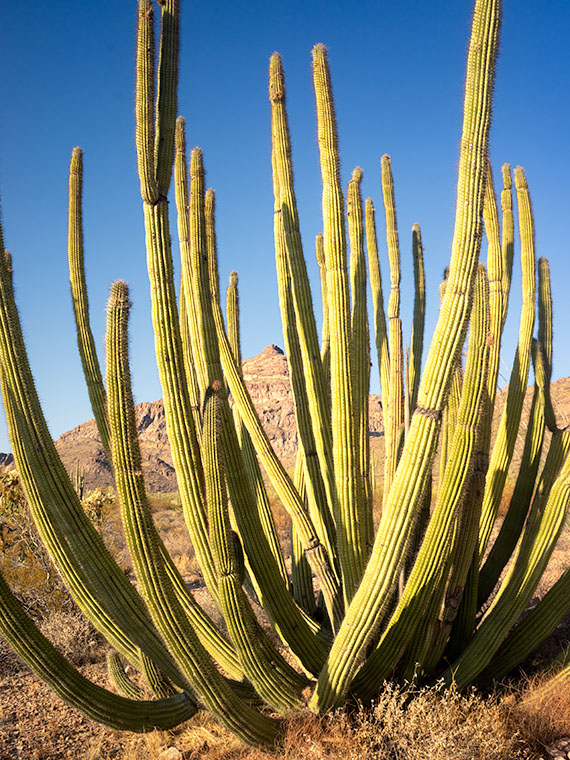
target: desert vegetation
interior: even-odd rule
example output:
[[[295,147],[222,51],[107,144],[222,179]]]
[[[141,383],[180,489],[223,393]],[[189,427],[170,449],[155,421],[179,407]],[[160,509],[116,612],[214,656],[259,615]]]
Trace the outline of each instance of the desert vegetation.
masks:
[[[336,122],[327,52],[322,44],[313,48],[313,72],[323,191],[323,231],[315,243],[321,272],[322,334],[319,340],[300,234],[294,186],[283,66],[275,53],[269,67],[277,280],[299,441],[296,470],[289,474],[273,451],[256,414],[241,373],[238,278],[232,273],[223,316],[217,264],[214,192],[205,188],[203,152],[195,148],[187,161],[184,119],[177,117],[179,3],[162,1],[157,56],[153,4],[139,0],[136,75],[136,140],[157,359],[180,502],[174,517],[152,507],[143,479],[132,398],[128,348],[129,290],[123,280],[112,284],[107,311],[105,381],[90,330],[83,257],[81,148],[72,150],[69,187],[69,263],[79,351],[101,440],[113,467],[117,498],[83,493],[66,473],[47,430],[28,363],[12,287],[12,258],[4,248],[0,261],[0,380],[19,480],[4,475],[3,572],[0,576],[0,631],[13,648],[66,702],[111,729],[140,733],[195,725],[188,733],[188,756],[207,757],[213,743],[228,756],[266,756],[273,746],[285,757],[502,757],[531,756],[533,743],[557,738],[569,724],[565,661],[523,700],[493,697],[492,686],[524,661],[570,612],[570,571],[566,568],[532,609],[528,610],[561,535],[570,493],[570,431],[557,420],[551,400],[552,314],[549,262],[535,259],[533,217],[525,171],[504,165],[498,205],[487,150],[501,10],[499,0],[476,0],[468,54],[453,247],[442,285],[439,320],[424,355],[425,279],[420,226],[413,225],[414,317],[409,352],[405,351],[400,314],[400,252],[391,161],[382,157],[382,186],[391,296],[384,306],[374,204],[360,197],[361,169],[355,168],[345,199],[340,184]],[[107,643],[110,687],[82,672],[66,647],[54,647],[10,577],[17,552],[27,552],[75,615],[79,609],[89,621],[88,640]],[[518,220],[523,294],[518,347],[497,432],[492,436],[499,359],[514,257],[514,221]],[[369,430],[370,334],[374,336],[381,382],[384,423],[384,457],[380,490],[371,463]],[[532,362],[535,380],[516,482],[508,484]],[[182,277],[178,294],[174,282],[168,197],[173,174]],[[193,553],[175,549],[182,519]],[[195,593],[187,577],[199,567],[206,591]],[[489,243],[486,267],[478,261],[484,233]],[[373,325],[368,324],[367,278],[372,290]],[[487,698],[469,690],[474,684],[492,691]],[[557,723],[546,724],[554,700]],[[24,526],[14,541],[13,520]],[[123,538],[116,539],[119,511]]]

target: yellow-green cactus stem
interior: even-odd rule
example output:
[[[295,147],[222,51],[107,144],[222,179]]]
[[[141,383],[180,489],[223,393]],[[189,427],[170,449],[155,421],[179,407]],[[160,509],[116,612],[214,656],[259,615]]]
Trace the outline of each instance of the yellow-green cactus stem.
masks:
[[[138,23],[136,61],[136,92],[135,103],[136,125],[136,145],[141,192],[143,202],[153,204],[158,200],[159,192],[155,172],[155,159],[154,155],[155,133],[155,71],[154,14],[152,0],[139,0],[138,7]]]
[[[546,425],[552,434],[556,431],[557,425],[551,399],[550,386],[552,370],[552,302],[549,264],[547,258],[541,257],[538,262],[539,284],[538,304],[539,318],[538,340],[541,348],[545,374],[545,384],[544,388]]]
[[[511,281],[514,255],[514,222],[512,192],[512,188],[511,169],[509,164],[505,163],[502,167],[503,188],[501,192],[502,228],[502,234],[501,243],[503,267],[503,292],[505,295],[503,306],[503,326],[506,319]]]
[[[106,395],[94,340],[90,326],[88,298],[85,277],[82,208],[83,156],[81,148],[77,147],[73,149],[69,172],[68,248],[68,254],[71,291],[77,334],[78,347],[91,405],[103,447],[110,462],[110,446],[106,406]]]
[[[128,676],[118,653],[114,650],[110,650],[107,655],[107,668],[109,680],[119,694],[130,699],[141,700],[144,698],[144,690],[132,681]]]
[[[404,425],[404,393],[402,325],[400,317],[400,255],[394,194],[394,186],[391,168],[391,161],[389,155],[384,155],[381,160],[382,176],[382,187],[385,213],[387,246],[390,270],[390,280],[391,286],[387,312],[390,365],[389,390],[387,396],[387,404],[383,404],[385,424],[385,428],[390,430],[387,438],[389,445],[385,450],[384,503],[386,502],[396,469],[401,449]]]
[[[509,382],[507,398],[491,457],[486,483],[479,535],[479,556],[483,557],[496,516],[506,479],[509,465],[513,456],[527,383],[530,365],[532,336],[535,318],[536,278],[536,264],[534,244],[534,226],[527,182],[522,168],[518,166],[515,170],[515,182],[519,207],[519,225],[521,242],[522,284],[522,295],[523,301],[520,320],[519,341]]]
[[[526,433],[524,447],[517,478],[508,509],[498,534],[479,574],[478,602],[480,608],[492,591],[519,538],[531,502],[539,468],[545,428],[545,413],[544,392],[546,376],[542,354],[538,343],[533,340],[532,353],[535,376],[535,382]]]
[[[223,430],[227,482],[234,514],[247,557],[253,571],[252,579],[267,611],[271,621],[309,670],[318,669],[323,659],[322,645],[317,641],[308,620],[293,602],[265,535],[231,416],[230,410],[226,399],[223,404],[224,425]],[[205,199],[203,179],[204,173],[201,150],[193,149],[191,161],[191,238],[193,243],[192,262],[196,280],[200,285],[196,293],[198,299],[200,336],[209,378],[214,382],[223,383],[217,331],[213,313],[218,313],[222,322],[220,332],[226,342],[227,338],[223,324],[219,299],[210,297],[210,272],[205,244]],[[230,380],[233,395],[236,399],[235,385]],[[243,385],[243,378],[238,370],[238,375]]]
[[[357,677],[355,687],[362,698],[367,699],[376,693],[403,653],[417,626],[425,615],[430,599],[437,589],[441,589],[451,562],[452,536],[454,527],[464,503],[467,489],[471,484],[471,475],[476,449],[477,431],[482,401],[486,385],[486,370],[488,355],[487,337],[489,324],[488,285],[484,268],[480,265],[472,313],[464,392],[461,400],[450,459],[425,536],[414,563],[403,593],[382,635],[374,653],[370,656]]]
[[[244,425],[238,410],[235,404],[233,410],[237,433],[245,464],[255,491],[257,507],[264,532],[284,583],[289,583],[285,561],[278,537],[277,530],[260,468],[250,436]],[[237,367],[241,367],[242,362],[240,334],[239,309],[238,276],[235,271],[230,274],[230,281],[226,293],[226,312],[228,336]],[[215,245],[211,255],[215,256]]]
[[[285,103],[285,88],[283,68],[279,54],[274,53],[270,60],[269,77],[269,97],[271,106],[272,160],[274,176],[274,231],[278,286],[284,336],[294,397],[299,441],[305,455],[306,481],[309,510],[316,529],[330,556],[333,557],[334,535],[333,515],[337,512],[337,495],[333,467],[332,442],[328,396],[324,380],[312,299],[303,252],[293,180],[290,138]]]
[[[327,274],[327,287],[330,306],[329,315],[330,329],[332,426],[334,467],[338,493],[338,512],[334,515],[337,533],[337,549],[342,575],[345,604],[351,600],[361,580],[368,552],[365,543],[365,525],[358,518],[358,493],[355,472],[357,467],[354,426],[351,356],[351,322],[343,194],[341,189],[337,131],[326,46],[319,44],[313,48],[313,77],[317,115],[317,128],[323,189],[322,200],[324,247]]]
[[[221,383],[215,381],[207,391],[204,415],[204,453],[209,525],[219,582],[221,608],[231,637],[235,645],[247,676],[259,695],[278,712],[287,713],[301,705],[300,693],[303,681],[270,643],[266,634],[258,624],[240,583],[240,574],[231,535],[225,480],[226,468],[222,443],[223,400],[220,396],[223,392]]]
[[[194,426],[198,439],[200,434],[202,424],[201,417],[203,395],[207,384],[207,375],[203,355],[198,346],[198,317],[196,308],[191,308],[194,289],[192,283],[193,276],[191,271],[190,240],[189,197],[186,151],[185,123],[183,117],[178,117],[176,122],[175,141],[174,179],[178,237],[181,256],[180,318],[185,367],[188,379],[188,386],[194,421]],[[192,293],[190,297],[186,296],[188,292]]]
[[[158,194],[163,197],[167,196],[171,179],[175,148],[175,122],[178,108],[177,104],[179,47],[180,0],[161,0],[161,20],[156,99],[155,154],[155,166]]]
[[[425,274],[420,224],[415,223],[412,228],[412,249],[414,268],[414,305],[408,376],[408,393],[409,399],[408,410],[409,416],[413,414],[416,404],[421,372],[425,323],[426,298],[425,291]]]
[[[377,350],[381,389],[383,412],[387,403],[389,392],[390,363],[385,312],[382,289],[381,271],[379,261],[375,217],[375,211],[372,199],[367,198],[365,208],[366,234],[369,268],[369,273],[372,295],[375,331],[375,339]],[[389,432],[385,426],[385,446],[389,447]]]
[[[370,464],[369,421],[370,351],[366,291],[366,264],[363,239],[364,234],[362,200],[360,188],[363,172],[357,167],[353,172],[348,188],[347,199],[347,211],[350,247],[350,278],[352,298],[351,326],[352,340],[352,360],[355,425],[355,444],[357,448],[358,464],[354,474],[357,479],[360,517],[366,528],[365,540],[368,552],[371,548],[374,538],[372,510],[372,498],[369,469]]]
[[[418,395],[418,403],[390,494],[383,511],[371,557],[359,588],[347,610],[343,623],[336,637],[310,703],[313,710],[325,710],[341,703],[356,671],[362,662],[366,647],[376,631],[391,595],[392,588],[404,561],[433,458],[442,411],[454,367],[465,338],[471,303],[470,297],[481,243],[483,201],[492,93],[500,16],[500,3],[496,0],[478,0],[475,6],[468,58],[463,131],[460,155],[456,221],[448,287],[429,351]]]
[[[161,555],[158,537],[147,502],[141,467],[130,381],[127,326],[130,306],[127,285],[119,280],[112,287],[108,306],[107,329],[107,380],[113,460],[125,534],[137,577],[151,614],[157,627],[194,691],[219,720],[247,741],[261,744],[270,741],[275,733],[275,724],[249,708],[235,696],[212,662],[208,654],[188,624],[165,571]]]
[[[443,675],[446,682],[453,683],[460,689],[468,685],[489,663],[509,631],[525,609],[547,564],[559,535],[570,499],[570,456],[566,455],[565,460],[549,492],[536,495],[514,560],[497,593],[482,619],[473,638],[460,656]],[[560,436],[553,436],[551,447],[560,442]]]
[[[321,345],[321,359],[323,367],[323,375],[325,386],[328,392],[330,401],[330,342],[329,309],[327,283],[326,266],[324,252],[324,242],[322,233],[318,233],[315,240],[315,252],[320,274],[321,293],[322,303],[322,322]]]
[[[196,704],[186,693],[180,693],[167,700],[145,701],[119,696],[91,682],[80,673],[61,655],[43,635],[24,611],[21,605],[11,592],[0,573],[0,631],[20,657],[25,660],[32,670],[50,686],[61,699],[91,719],[115,729],[139,732],[171,728],[189,719],[197,710]]]
[[[203,499],[203,488],[196,450],[197,438],[184,366],[175,288],[174,283],[168,205],[166,198],[158,192],[154,147],[154,54],[148,53],[153,47],[152,5],[146,0],[139,0],[139,25],[137,51],[136,124],[138,163],[144,216],[148,271],[150,283],[155,349],[164,402],[166,422],[186,524],[207,586],[214,599],[217,600],[217,582],[208,537]],[[163,124],[162,116],[156,115],[157,123]],[[172,10],[178,11],[177,3]]]

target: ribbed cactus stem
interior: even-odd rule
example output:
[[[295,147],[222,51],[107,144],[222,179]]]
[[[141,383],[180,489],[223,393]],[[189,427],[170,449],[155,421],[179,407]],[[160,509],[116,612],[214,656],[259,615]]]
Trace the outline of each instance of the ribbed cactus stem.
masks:
[[[316,102],[319,150],[323,189],[322,200],[324,247],[330,308],[329,314],[331,341],[331,394],[334,468],[338,492],[338,512],[335,516],[339,560],[342,572],[345,603],[351,600],[361,579],[367,555],[364,524],[358,521],[358,493],[355,475],[356,457],[354,426],[351,354],[351,319],[344,216],[344,201],[340,183],[340,170],[336,121],[326,47],[319,43],[313,49],[313,79]]]
[[[429,351],[418,395],[418,403],[390,494],[383,511],[373,550],[361,584],[348,609],[310,703],[313,709],[325,710],[342,702],[354,674],[361,663],[368,643],[376,630],[405,557],[433,458],[442,409],[459,351],[464,342],[471,303],[471,294],[481,242],[483,200],[492,92],[500,16],[500,3],[496,0],[478,0],[475,7],[467,67],[463,132],[460,156],[456,222],[448,288]]]
[[[261,471],[249,433],[245,427],[237,406],[233,405],[233,412],[237,434],[245,465],[255,492],[256,503],[264,533],[279,569],[282,578],[288,585],[288,575],[282,550],[279,541],[278,534]],[[230,342],[237,367],[241,368],[241,353],[239,307],[238,278],[237,272],[230,273],[230,283],[226,293],[226,308],[228,339]]]
[[[502,166],[503,189],[501,193],[502,227],[502,236],[501,243],[503,267],[503,291],[505,295],[503,306],[503,326],[506,319],[511,281],[514,255],[514,223],[512,190],[511,167],[507,163]]]
[[[467,490],[471,485],[471,476],[475,454],[480,409],[485,388],[488,353],[487,335],[489,322],[488,285],[484,268],[480,265],[473,304],[464,393],[462,397],[450,458],[450,466],[446,471],[428,527],[402,595],[382,635],[375,651],[358,674],[356,686],[361,697],[365,699],[373,695],[390,672],[406,647],[437,589],[441,589],[451,562],[452,534],[465,499]]]
[[[306,483],[310,514],[321,539],[329,554],[333,557],[334,537],[333,515],[338,511],[336,486],[334,476],[328,395],[324,380],[312,300],[302,245],[293,179],[290,138],[286,111],[284,74],[280,56],[275,52],[270,60],[269,77],[269,97],[271,106],[272,157],[274,196],[274,233],[279,296],[286,352],[288,357],[300,445],[305,455]]]
[[[329,391],[330,396],[330,337],[329,314],[329,304],[327,284],[326,264],[324,253],[324,241],[322,233],[318,233],[315,240],[315,249],[317,262],[319,267],[321,288],[322,308],[321,356],[325,386]]]
[[[144,202],[152,204],[158,200],[159,192],[155,172],[154,144],[155,140],[155,74],[154,17],[152,0],[139,0],[138,11],[138,27],[136,61],[136,96],[135,101],[136,123],[136,145],[141,192]]]
[[[370,283],[372,294],[376,348],[380,379],[384,425],[384,437],[385,451],[391,448],[391,432],[390,427],[386,425],[386,411],[389,399],[390,361],[386,320],[384,305],[375,220],[375,211],[372,199],[368,197],[365,208],[366,232]]]
[[[139,686],[129,679],[119,655],[116,651],[112,650],[107,653],[107,667],[109,679],[119,694],[130,699],[141,700],[144,698],[144,690]]]
[[[113,459],[125,533],[138,580],[156,625],[195,692],[223,723],[247,740],[262,744],[271,739],[275,728],[271,721],[257,714],[238,700],[214,666],[208,654],[186,622],[184,614],[166,574],[160,552],[159,541],[148,506],[142,475],[130,381],[127,326],[130,305],[127,285],[119,281],[113,284],[108,306],[107,333],[107,382],[109,397],[109,416],[112,435]]]
[[[400,281],[401,277],[399,241],[397,228],[394,189],[390,156],[384,155],[381,160],[382,176],[382,186],[386,225],[386,234],[390,272],[390,280],[391,286],[387,312],[390,367],[388,402],[384,407],[385,413],[385,427],[391,429],[387,439],[389,443],[385,455],[384,498],[385,504],[395,474],[402,442],[404,423],[404,386],[402,325],[400,317]]]
[[[448,684],[452,682],[459,688],[464,688],[487,666],[508,632],[525,609],[548,562],[561,530],[566,511],[570,502],[570,457],[566,455],[564,462],[549,492],[541,493],[540,488],[535,498],[515,558],[494,599],[481,621],[474,637],[458,659],[443,676]],[[560,446],[560,436],[553,436],[552,444]],[[551,469],[550,477],[554,476]]]
[[[196,704],[187,694],[181,693],[169,699],[151,702],[119,696],[93,683],[82,675],[59,653],[43,635],[24,611],[21,605],[10,591],[4,579],[0,573],[0,631],[14,649],[38,676],[44,680],[66,703],[80,710],[89,718],[115,729],[139,732],[171,728],[189,719],[196,711]]]
[[[535,376],[535,382],[526,433],[524,447],[517,478],[507,513],[503,521],[499,532],[480,572],[479,578],[478,599],[479,607],[482,606],[492,591],[503,569],[514,550],[522,529],[532,498],[540,463],[545,427],[545,404],[544,400],[546,375],[540,345],[533,339],[532,354]]]
[[[191,378],[193,373],[197,382],[189,385],[192,408],[199,407],[199,414],[194,414],[195,419],[199,417],[207,384],[207,372],[203,353],[200,349],[200,343],[198,321],[198,310],[195,305],[194,284],[195,273],[191,269],[190,240],[189,191],[185,128],[185,120],[179,116],[176,123],[174,172],[178,235],[181,258],[181,280],[180,303],[181,321],[183,312],[186,321],[183,332],[188,332],[187,341],[188,345],[184,353],[186,363],[192,366],[187,374]],[[201,430],[201,420],[196,429],[197,433]]]
[[[408,377],[407,383],[409,399],[408,410],[410,417],[415,410],[420,379],[424,337],[426,300],[425,289],[425,274],[420,224],[415,223],[412,228],[412,249],[414,269],[414,304],[412,334],[411,338]]]
[[[549,262],[546,258],[540,257],[538,264],[539,285],[538,298],[539,326],[538,339],[544,364],[545,378],[544,392],[545,402],[545,418],[546,424],[551,433],[555,432],[557,428],[556,418],[552,404],[550,389],[552,370],[552,343],[553,339],[552,316],[552,300]]]
[[[175,148],[175,122],[178,108],[177,103],[178,73],[180,0],[161,0],[161,21],[159,55],[157,77],[155,143],[154,147],[157,187],[160,196],[166,197],[171,179]]]
[[[496,516],[507,475],[509,464],[513,456],[528,378],[531,354],[531,344],[535,318],[536,276],[536,264],[534,244],[534,226],[527,182],[522,168],[518,166],[515,170],[515,180],[519,209],[519,225],[521,241],[522,291],[523,304],[521,312],[518,344],[509,383],[507,398],[493,450],[487,476],[479,536],[479,556],[483,557]]]
[[[354,169],[347,193],[347,211],[350,245],[350,277],[352,298],[351,329],[352,333],[353,381],[355,424],[355,444],[358,456],[355,475],[357,479],[360,519],[365,526],[365,540],[368,550],[372,547],[374,537],[372,515],[372,498],[370,480],[369,403],[370,367],[370,352],[366,290],[366,264],[364,250],[364,233],[362,199],[360,188],[363,172],[359,167]]]
[[[89,318],[89,308],[85,275],[82,207],[83,157],[81,148],[77,147],[73,149],[69,173],[68,253],[69,269],[72,299],[76,326],[78,347],[91,405],[103,447],[110,462],[110,444],[106,405],[106,395]]]
[[[204,453],[210,539],[213,547],[219,581],[221,607],[232,639],[235,644],[246,674],[260,696],[277,711],[286,713],[301,705],[300,693],[302,680],[270,643],[266,634],[257,623],[250,605],[241,586],[239,568],[234,549],[229,519],[225,479],[226,468],[222,444],[223,404],[221,383],[215,381],[207,391],[204,416]]]

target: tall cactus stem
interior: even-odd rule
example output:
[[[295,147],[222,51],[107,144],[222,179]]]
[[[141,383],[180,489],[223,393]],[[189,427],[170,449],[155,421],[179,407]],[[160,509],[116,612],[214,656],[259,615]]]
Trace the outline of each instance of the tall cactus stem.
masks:
[[[312,710],[324,710],[339,704],[344,697],[355,672],[361,663],[367,644],[374,635],[405,557],[433,457],[443,405],[460,348],[464,341],[471,304],[471,295],[481,243],[483,201],[492,92],[500,19],[500,3],[495,0],[478,0],[475,7],[467,67],[463,132],[460,156],[456,222],[450,269],[449,284],[427,358],[418,396],[418,403],[390,494],[383,511],[373,550],[360,586],[347,610],[343,623],[336,637],[310,703]]]
[[[404,424],[404,394],[402,325],[400,317],[400,254],[396,215],[393,178],[391,168],[391,158],[385,154],[381,159],[382,177],[382,186],[386,226],[386,234],[390,272],[390,280],[391,286],[387,312],[390,367],[388,401],[384,406],[385,429],[389,428],[390,432],[387,438],[389,445],[385,450],[384,503],[387,499],[397,466],[402,443]]]
[[[71,292],[76,326],[78,347],[91,405],[104,450],[110,463],[110,444],[106,405],[106,394],[98,359],[93,335],[90,327],[88,297],[85,276],[82,205],[83,165],[83,154],[81,148],[77,147],[73,149],[69,172],[68,252]]]
[[[355,476],[356,452],[354,437],[354,425],[351,356],[351,322],[344,214],[344,201],[340,183],[340,171],[336,122],[326,48],[321,43],[313,47],[313,80],[316,100],[318,141],[323,189],[322,200],[324,247],[330,308],[329,314],[331,341],[331,386],[333,453],[335,474],[338,491],[338,512],[335,516],[337,535],[338,554],[342,573],[345,603],[351,600],[360,582],[367,555],[365,540],[365,525],[358,521],[358,494]]]

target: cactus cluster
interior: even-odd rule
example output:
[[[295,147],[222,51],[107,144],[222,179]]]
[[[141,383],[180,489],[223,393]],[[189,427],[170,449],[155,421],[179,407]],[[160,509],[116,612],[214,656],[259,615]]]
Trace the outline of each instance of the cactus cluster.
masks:
[[[294,477],[284,469],[265,435],[242,377],[237,273],[231,273],[224,319],[217,266],[214,192],[205,188],[203,154],[196,148],[187,162],[184,120],[177,113],[179,0],[162,0],[158,56],[152,1],[139,0],[136,76],[136,144],[144,217],[156,352],[169,435],[186,525],[207,587],[226,623],[223,633],[190,593],[154,527],[142,475],[130,384],[128,349],[129,291],[124,281],[113,283],[108,305],[105,382],[90,330],[83,261],[81,149],[74,149],[70,166],[69,265],[79,350],[102,443],[112,463],[125,534],[137,578],[137,589],[125,577],[87,517],[49,435],[29,367],[12,289],[12,260],[2,245],[0,261],[0,380],[16,463],[38,531],[80,608],[109,642],[109,677],[121,696],[86,681],[44,638],[0,576],[0,633],[60,696],[103,724],[134,731],[169,727],[188,719],[201,704],[246,742],[263,745],[277,740],[281,717],[304,708],[321,713],[352,699],[371,700],[388,678],[440,678],[461,688],[504,675],[528,655],[570,610],[570,573],[565,573],[535,609],[520,621],[557,540],[570,496],[570,429],[558,429],[549,394],[552,360],[552,319],[548,262],[535,262],[533,216],[523,169],[514,169],[524,289],[519,341],[499,432],[491,443],[501,337],[505,321],[514,252],[514,225],[511,170],[505,164],[499,214],[487,152],[500,16],[500,0],[476,0],[468,55],[453,247],[441,294],[440,313],[422,370],[426,294],[421,230],[417,223],[412,230],[415,294],[410,351],[405,351],[400,310],[400,249],[390,157],[380,159],[391,294],[384,307],[374,203],[361,197],[362,169],[354,169],[345,200],[340,180],[336,119],[326,47],[313,48],[313,72],[322,179],[323,231],[315,243],[321,278],[323,326],[319,341],[295,195],[283,67],[279,54],[272,55],[269,69],[276,262],[279,300],[300,441]],[[386,431],[382,505],[375,503],[368,427],[371,327],[374,333]],[[503,526],[489,547],[519,429],[531,359],[534,367],[535,387],[520,473]],[[290,577],[267,494],[268,479],[291,518],[292,565]],[[171,247],[168,194],[173,172],[181,262],[181,281],[177,296]],[[261,604],[278,639],[261,627],[251,600]],[[143,675],[148,691],[128,680],[125,661]],[[488,240],[487,267],[478,262],[484,233]],[[367,272],[372,292],[373,324],[368,323]]]

